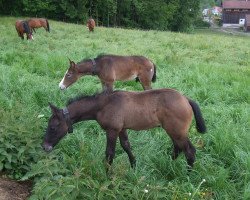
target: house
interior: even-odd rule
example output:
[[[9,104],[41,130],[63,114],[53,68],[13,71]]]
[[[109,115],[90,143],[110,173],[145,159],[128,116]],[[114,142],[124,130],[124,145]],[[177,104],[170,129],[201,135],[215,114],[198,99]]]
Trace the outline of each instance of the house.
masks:
[[[220,16],[222,12],[222,8],[217,6],[214,6],[211,10],[212,14],[215,15]]]
[[[245,32],[246,31],[250,31],[250,15],[246,15],[244,27]]]
[[[229,1],[225,0],[227,1],[223,1],[222,6],[222,17],[223,27],[231,27],[229,26],[238,27],[243,27],[245,23],[246,15],[250,14],[250,0],[233,1]]]

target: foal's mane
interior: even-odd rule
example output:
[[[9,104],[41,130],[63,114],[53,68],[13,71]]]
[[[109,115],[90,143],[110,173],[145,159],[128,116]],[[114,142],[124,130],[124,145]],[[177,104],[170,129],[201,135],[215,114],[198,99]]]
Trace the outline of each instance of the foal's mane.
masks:
[[[103,95],[104,94],[106,93],[102,92],[101,93],[97,93],[93,95],[86,95],[82,94],[73,98],[69,99],[67,103],[67,106],[75,102],[83,100],[92,100],[99,96]]]
[[[102,54],[96,55],[98,56],[94,59],[96,59],[106,56],[113,56],[113,55],[101,53]],[[84,59],[77,63],[78,64],[80,64],[84,62],[89,61],[92,59],[90,58],[84,58]]]

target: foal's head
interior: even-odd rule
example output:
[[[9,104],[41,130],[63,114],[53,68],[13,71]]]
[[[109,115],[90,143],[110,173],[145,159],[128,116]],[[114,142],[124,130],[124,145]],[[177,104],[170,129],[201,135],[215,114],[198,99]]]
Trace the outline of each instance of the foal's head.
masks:
[[[72,84],[77,81],[77,79],[81,76],[77,69],[77,67],[74,61],[69,60],[70,64],[70,66],[66,72],[63,78],[59,84],[59,88],[63,90],[70,86]]]
[[[51,104],[50,103],[50,107],[52,111],[52,115],[49,120],[48,125],[44,139],[43,143],[42,145],[45,151],[51,151],[56,144],[68,133],[66,132],[72,132],[72,125],[67,121],[69,120],[67,111],[65,114],[65,110],[58,109],[58,108]]]

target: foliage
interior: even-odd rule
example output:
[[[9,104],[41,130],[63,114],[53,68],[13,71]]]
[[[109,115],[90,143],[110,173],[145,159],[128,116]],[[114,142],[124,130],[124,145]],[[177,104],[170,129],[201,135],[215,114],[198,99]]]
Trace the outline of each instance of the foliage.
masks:
[[[202,17],[198,18],[194,21],[194,26],[198,28],[209,28],[211,26],[209,22],[205,21],[204,21]]]
[[[91,16],[97,21],[97,25],[108,26],[115,26],[137,28],[162,30],[185,31],[191,26],[199,11],[199,1],[193,0],[187,0],[183,1],[179,0],[158,0],[154,1],[146,0],[95,0],[97,1],[89,0],[27,0],[11,0],[11,5],[8,0],[0,0],[0,13],[5,14],[36,16],[37,17],[45,17],[58,20],[79,23],[85,23],[87,18]]]
[[[249,109],[249,90],[250,62],[249,37],[227,35],[223,33],[210,32],[206,31],[189,34],[153,31],[126,30],[118,28],[107,28],[97,27],[95,32],[90,34],[86,28],[81,25],[57,22],[50,19],[51,34],[42,29],[38,29],[34,41],[22,41],[17,35],[13,27],[16,18],[1,17],[0,58],[0,109],[0,150],[1,168],[14,177],[34,180],[34,187],[30,199],[215,199],[249,199],[250,166]],[[197,150],[197,157],[193,171],[187,174],[186,163],[183,154],[175,161],[171,160],[172,143],[161,127],[144,131],[128,131],[133,153],[137,159],[137,166],[135,170],[130,170],[128,157],[117,143],[116,155],[110,176],[106,176],[103,160],[106,142],[105,133],[94,120],[74,125],[74,133],[66,136],[49,155],[43,152],[40,146],[48,120],[51,114],[48,105],[49,101],[63,109],[68,99],[82,93],[87,94],[92,94],[101,89],[101,84],[96,77],[88,76],[84,77],[64,92],[59,90],[58,85],[68,66],[68,57],[76,62],[86,58],[93,58],[101,53],[128,55],[143,55],[151,59],[157,66],[157,81],[153,84],[153,88],[159,88],[170,87],[178,90],[199,103],[208,127],[208,132],[203,135],[197,133],[193,124],[190,130],[190,137]],[[115,84],[116,89],[142,91],[141,85],[133,81],[124,83],[120,82]]]

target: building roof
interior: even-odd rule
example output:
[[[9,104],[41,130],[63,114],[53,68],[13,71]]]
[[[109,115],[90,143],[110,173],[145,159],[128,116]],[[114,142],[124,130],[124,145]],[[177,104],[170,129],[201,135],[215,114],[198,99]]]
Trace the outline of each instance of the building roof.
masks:
[[[222,5],[223,9],[250,9],[250,0],[245,0],[247,1],[223,1]]]

